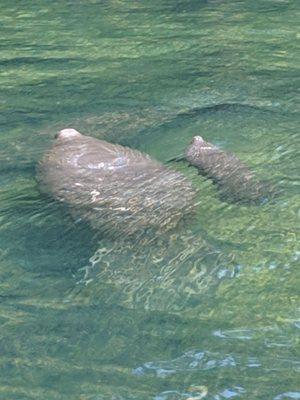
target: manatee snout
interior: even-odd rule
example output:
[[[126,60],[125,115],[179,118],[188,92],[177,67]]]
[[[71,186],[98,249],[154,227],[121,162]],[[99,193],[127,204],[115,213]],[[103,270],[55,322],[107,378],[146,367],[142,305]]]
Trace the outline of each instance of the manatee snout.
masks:
[[[205,142],[203,138],[201,136],[197,135],[193,137],[190,143],[192,145],[197,145],[201,146],[205,144]]]
[[[82,136],[78,131],[72,128],[67,128],[60,131],[55,135],[55,139],[68,140],[68,139],[77,138]]]
[[[192,138],[192,139],[188,147],[186,148],[185,153],[185,157],[190,163],[191,164],[196,166],[200,166],[202,157],[203,157],[210,154],[209,150],[214,150],[214,152],[217,150],[221,151],[216,146],[210,143],[205,141],[202,136],[197,135]]]

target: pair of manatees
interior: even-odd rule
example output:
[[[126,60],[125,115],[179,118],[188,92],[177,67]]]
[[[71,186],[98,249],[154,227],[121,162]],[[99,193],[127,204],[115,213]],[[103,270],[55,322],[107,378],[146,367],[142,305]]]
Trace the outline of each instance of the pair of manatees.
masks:
[[[220,275],[236,273],[236,265],[233,254],[225,254],[213,247],[187,223],[194,216],[198,197],[189,180],[180,173],[154,160],[148,155],[132,149],[83,135],[73,129],[65,129],[58,134],[52,148],[45,155],[39,164],[37,174],[41,190],[56,199],[68,205],[71,213],[76,219],[82,219],[90,223],[100,235],[100,247],[90,259],[89,265],[78,271],[75,295],[83,294],[85,303],[87,298],[92,302],[112,302],[131,308],[141,307],[148,309],[175,311],[203,306],[200,295],[218,285]],[[256,180],[247,167],[236,157],[224,152],[196,136],[186,151],[185,158],[217,183],[222,190],[226,188],[244,199],[247,193],[253,194],[256,190]]]
[[[161,232],[171,230],[195,212],[195,191],[189,181],[180,173],[165,166],[145,153],[126,147],[83,135],[73,129],[64,129],[57,134],[53,147],[45,155],[39,164],[37,174],[42,191],[69,206],[72,214],[76,217],[89,221],[93,227],[116,235],[129,236],[150,231]],[[224,195],[236,201],[255,201],[261,198],[261,185],[245,164],[234,155],[226,152],[196,136],[185,152],[185,159],[216,183]]]

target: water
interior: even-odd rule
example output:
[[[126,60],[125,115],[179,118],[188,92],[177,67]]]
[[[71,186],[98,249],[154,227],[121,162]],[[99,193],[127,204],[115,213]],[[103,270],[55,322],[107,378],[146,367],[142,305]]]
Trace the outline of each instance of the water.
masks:
[[[156,400],[227,399],[299,399],[299,258],[298,233],[299,185],[297,80],[299,60],[296,50],[298,2],[290,0],[220,1],[98,1],[10,2],[2,0],[0,6],[1,59],[0,224],[0,397],[4,399]],[[196,222],[166,246],[163,238],[154,245],[126,247],[122,241],[115,243],[99,238],[88,225],[74,222],[60,205],[41,196],[35,180],[35,165],[52,142],[54,133],[64,127],[73,127],[85,133],[142,149],[164,162],[181,153],[193,135],[197,134],[237,154],[264,180],[272,182],[280,192],[275,200],[259,206],[239,206],[221,202],[216,188],[185,164],[172,165],[187,176],[200,192]]]

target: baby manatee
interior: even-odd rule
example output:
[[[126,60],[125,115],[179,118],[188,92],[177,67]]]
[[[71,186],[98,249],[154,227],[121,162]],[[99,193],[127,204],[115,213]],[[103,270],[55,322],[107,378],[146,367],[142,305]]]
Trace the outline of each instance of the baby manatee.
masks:
[[[181,173],[171,170],[148,155],[139,151],[84,135],[73,129],[64,129],[57,134],[52,148],[44,155],[37,168],[37,177],[41,191],[68,205],[73,216],[87,221],[94,227],[101,231],[113,236],[117,235],[125,237],[151,230],[158,232],[168,231],[178,225],[185,216],[193,214],[195,193],[190,183]]]
[[[220,190],[222,199],[229,202],[261,204],[266,198],[267,193],[266,186],[262,184],[251,170],[235,155],[221,149],[213,144],[207,142],[200,136],[195,136],[190,144],[186,149],[184,158],[202,174],[213,180]]]

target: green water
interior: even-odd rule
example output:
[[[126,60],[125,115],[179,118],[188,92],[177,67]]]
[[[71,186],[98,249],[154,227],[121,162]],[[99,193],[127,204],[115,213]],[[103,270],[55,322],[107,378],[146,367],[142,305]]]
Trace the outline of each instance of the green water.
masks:
[[[223,1],[219,0],[107,1],[2,1],[0,5],[0,127],[0,398],[6,400],[40,399],[51,400],[157,400],[226,399],[269,400],[300,399],[299,378],[300,363],[299,354],[299,215],[299,147],[297,90],[299,81],[299,54],[296,50],[299,21],[299,3],[295,0]],[[124,244],[101,239],[84,223],[75,224],[62,207],[40,195],[35,178],[35,165],[52,142],[54,133],[64,127],[72,127],[89,134],[144,150],[164,162],[181,153],[193,135],[197,134],[237,154],[264,180],[271,182],[279,193],[274,200],[256,207],[221,203],[216,187],[184,164],[173,165],[188,177],[199,191],[199,206],[191,234],[181,233],[166,249],[163,242],[153,247],[126,248]]]

